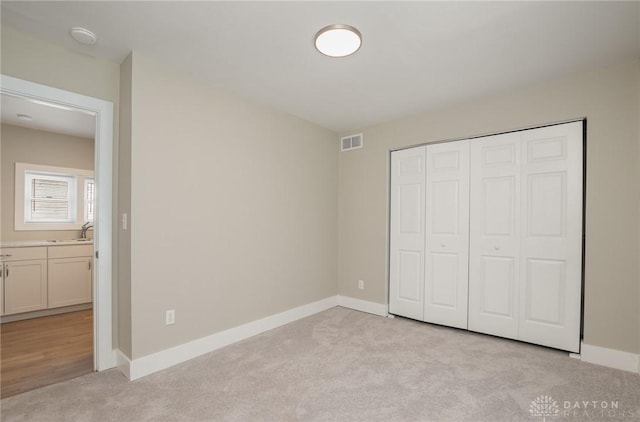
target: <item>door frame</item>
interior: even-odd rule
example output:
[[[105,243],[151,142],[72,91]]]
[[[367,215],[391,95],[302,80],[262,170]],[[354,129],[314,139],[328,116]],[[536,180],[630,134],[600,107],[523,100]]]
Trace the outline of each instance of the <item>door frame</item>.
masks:
[[[112,315],[113,311],[112,292],[112,244],[113,164],[113,139],[114,107],[112,102],[47,86],[0,74],[0,93],[23,98],[35,102],[43,102],[50,105],[87,112],[96,116],[95,147],[95,181],[98,194],[96,198],[96,216],[94,220],[94,257],[96,265],[93,266],[93,320],[94,368],[97,372],[116,367],[116,355],[113,345]]]

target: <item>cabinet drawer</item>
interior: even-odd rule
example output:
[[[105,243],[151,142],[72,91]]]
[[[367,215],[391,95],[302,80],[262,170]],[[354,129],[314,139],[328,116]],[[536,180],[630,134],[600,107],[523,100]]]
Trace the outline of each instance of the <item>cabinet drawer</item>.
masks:
[[[4,262],[24,260],[47,259],[47,247],[24,247],[22,248],[4,248],[0,249],[0,260]]]
[[[54,258],[61,258],[84,257],[91,257],[93,254],[93,245],[71,245],[69,246],[56,246],[48,247],[48,255],[49,259]]]

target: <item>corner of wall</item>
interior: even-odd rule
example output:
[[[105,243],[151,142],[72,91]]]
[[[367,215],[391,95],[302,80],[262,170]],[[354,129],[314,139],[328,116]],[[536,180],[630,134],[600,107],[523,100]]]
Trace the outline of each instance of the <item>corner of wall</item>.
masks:
[[[117,170],[113,172],[117,175],[117,209],[115,213],[114,236],[117,241],[113,243],[117,250],[117,278],[117,328],[117,345],[119,352],[132,357],[131,316],[131,238],[129,229],[123,231],[122,219],[125,213],[130,220],[131,198],[131,149],[132,127],[132,53],[120,64],[119,125]]]
[[[120,349],[116,349],[116,367],[127,379],[131,380],[131,361],[128,356],[125,355]]]

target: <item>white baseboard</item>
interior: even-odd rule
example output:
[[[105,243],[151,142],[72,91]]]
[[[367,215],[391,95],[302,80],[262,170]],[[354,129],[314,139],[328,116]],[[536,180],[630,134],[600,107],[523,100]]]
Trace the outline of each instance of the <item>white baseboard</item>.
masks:
[[[36,311],[22,313],[18,314],[8,315],[0,317],[0,323],[3,323],[19,321],[29,319],[55,315],[59,314],[92,309],[94,305],[91,303],[84,304],[74,305],[57,308],[40,310]]]
[[[130,360],[120,353],[118,355],[118,367],[131,381],[186,361],[234,343],[314,314],[327,310],[338,305],[337,296],[332,296],[325,299],[305,305],[236,327],[196,340],[136,359]]]
[[[596,364],[622,370],[636,373],[640,373],[640,368],[639,364],[640,360],[640,355],[613,349],[581,343],[581,348],[580,359],[585,362]]]
[[[388,314],[388,306],[386,305],[354,298],[345,296],[337,295],[337,302],[338,306],[340,306],[364,312],[386,317]]]
[[[131,362],[129,358],[125,355],[118,349],[116,351],[116,365],[119,371],[123,374],[128,378],[131,379],[130,374],[130,368]]]

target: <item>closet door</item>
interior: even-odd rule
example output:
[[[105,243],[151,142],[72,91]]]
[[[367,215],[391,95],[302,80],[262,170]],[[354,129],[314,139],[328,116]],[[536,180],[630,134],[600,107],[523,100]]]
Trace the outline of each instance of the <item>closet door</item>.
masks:
[[[404,150],[392,152],[391,156],[390,229],[390,275],[389,312],[395,314],[423,321],[424,313],[424,271],[425,225],[425,174],[426,168],[425,157],[426,147],[417,147]]]
[[[522,202],[520,292],[520,314],[519,339],[530,342],[576,352],[579,352],[580,328],[582,246],[583,150],[583,134],[582,121],[536,129],[522,132]]]
[[[470,246],[469,269],[469,329],[475,331],[516,339],[518,335],[519,301],[520,216],[520,133],[511,133],[470,140]]]
[[[469,140],[427,146],[426,204],[425,286],[424,321],[467,329],[468,285],[469,209]]]

